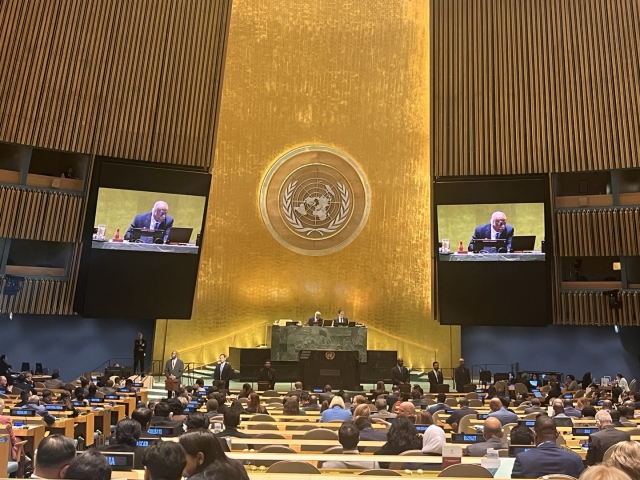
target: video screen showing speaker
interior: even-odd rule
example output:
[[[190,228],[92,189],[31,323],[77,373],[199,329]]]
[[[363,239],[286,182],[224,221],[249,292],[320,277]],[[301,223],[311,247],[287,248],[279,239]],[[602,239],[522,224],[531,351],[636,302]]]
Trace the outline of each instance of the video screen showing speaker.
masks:
[[[436,266],[438,319],[442,324],[473,325],[547,325],[550,317],[550,262],[546,261],[552,246],[545,238],[551,238],[550,227],[548,178],[542,177],[512,178],[507,179],[439,180],[434,183],[434,214],[436,239],[434,243]]]
[[[83,234],[83,251],[74,308],[81,316],[97,318],[189,319],[191,315],[196,285],[206,207],[211,178],[208,172],[175,166],[153,165],[97,156],[94,167]]]

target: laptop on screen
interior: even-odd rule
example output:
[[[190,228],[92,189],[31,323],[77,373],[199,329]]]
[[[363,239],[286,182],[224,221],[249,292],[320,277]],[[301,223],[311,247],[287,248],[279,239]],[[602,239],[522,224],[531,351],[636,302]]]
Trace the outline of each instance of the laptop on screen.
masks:
[[[512,251],[532,251],[534,248],[536,237],[535,235],[523,235],[519,236],[513,235],[512,240],[511,247]]]
[[[507,239],[475,239],[473,243],[473,251],[476,253],[483,251],[486,248],[492,248],[498,251],[501,249],[506,252],[506,245]]]
[[[172,227],[169,231],[167,243],[171,244],[174,243],[181,244],[185,244],[189,243],[194,228],[180,227]]]
[[[152,242],[141,242],[144,243],[162,243],[164,236],[164,230],[152,230],[137,228],[132,228],[129,239],[130,242],[140,242],[142,238],[147,238],[151,237]]]

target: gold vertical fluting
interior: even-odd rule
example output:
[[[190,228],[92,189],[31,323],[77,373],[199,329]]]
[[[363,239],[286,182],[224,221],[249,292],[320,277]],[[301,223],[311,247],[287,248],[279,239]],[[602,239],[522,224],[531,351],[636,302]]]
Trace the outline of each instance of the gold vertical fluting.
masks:
[[[348,317],[370,326],[369,349],[397,349],[410,365],[427,366],[436,358],[446,367],[460,354],[459,328],[441,326],[433,320],[431,308],[429,109],[429,1],[371,0],[356,3],[337,0],[236,0],[233,6],[213,178],[194,315],[191,321],[159,321],[154,354],[159,360],[167,350],[178,349],[186,361],[210,362],[230,346],[251,346],[265,340],[265,324],[281,318],[305,319],[319,309],[326,318],[333,318],[338,308],[344,308]],[[260,215],[257,192],[270,165],[287,151],[308,144],[324,144],[345,152],[359,164],[371,184],[371,212],[364,230],[348,248],[324,257],[304,256],[285,249],[269,233]]]

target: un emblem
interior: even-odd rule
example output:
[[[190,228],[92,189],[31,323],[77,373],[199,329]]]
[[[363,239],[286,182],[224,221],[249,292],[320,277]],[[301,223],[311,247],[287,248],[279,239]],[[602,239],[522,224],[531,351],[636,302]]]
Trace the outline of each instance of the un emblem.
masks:
[[[325,353],[325,358],[328,360],[334,360],[335,358],[335,352],[331,351]]]
[[[353,241],[364,227],[370,210],[370,193],[367,181],[358,165],[345,154],[335,149],[324,146],[309,146],[292,150],[277,160],[269,170],[262,183],[260,195],[261,212],[267,227],[276,240],[289,249],[305,255],[326,255],[340,250]]]

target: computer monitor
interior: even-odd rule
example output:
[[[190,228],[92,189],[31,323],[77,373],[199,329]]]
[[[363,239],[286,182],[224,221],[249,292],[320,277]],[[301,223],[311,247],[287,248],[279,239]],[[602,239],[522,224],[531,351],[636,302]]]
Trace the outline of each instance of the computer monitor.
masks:
[[[511,250],[515,252],[522,251],[533,251],[535,246],[536,236],[534,235],[515,235],[512,237]]]
[[[531,449],[535,448],[537,448],[532,445],[513,445],[509,446],[509,457],[514,457],[520,453],[522,453],[526,452]]]
[[[155,243],[163,243],[164,237],[164,230],[152,230],[141,228],[133,228],[130,233],[129,242]],[[144,241],[150,237],[152,241]]]
[[[193,228],[179,227],[171,227],[167,239],[167,243],[171,244],[175,243],[180,244],[188,244],[192,235]]]
[[[487,248],[491,248],[495,249],[495,251],[499,252],[504,251],[502,252],[506,253],[506,239],[475,239],[473,243],[473,251],[476,253],[480,252]]]
[[[356,322],[355,321],[351,322],[352,321],[348,322],[348,327],[354,327],[356,326]]]
[[[536,380],[529,380],[529,384],[530,382],[531,386],[536,387],[538,386],[538,381]]]
[[[333,326],[333,320],[323,320],[323,326],[325,327],[329,327]]]
[[[543,398],[543,396],[539,390],[535,390],[535,388],[532,392],[536,398]]]

